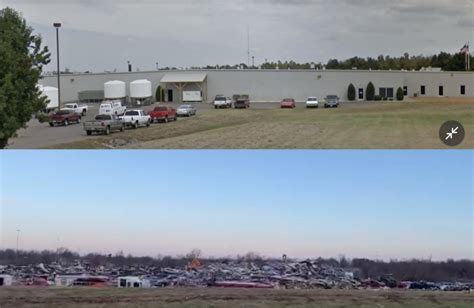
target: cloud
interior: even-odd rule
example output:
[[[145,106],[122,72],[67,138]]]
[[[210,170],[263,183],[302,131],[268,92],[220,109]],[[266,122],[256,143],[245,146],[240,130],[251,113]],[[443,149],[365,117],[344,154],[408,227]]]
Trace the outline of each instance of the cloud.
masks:
[[[342,58],[354,56],[374,56],[381,54],[401,55],[406,51],[412,54],[426,53],[431,54],[442,50],[456,51],[468,40],[473,41],[473,0],[294,0],[163,0],[159,1],[145,0],[132,1],[122,0],[76,0],[3,0],[10,6],[23,12],[28,22],[35,24],[47,42],[54,43],[54,34],[51,25],[54,20],[63,22],[62,35],[68,35],[68,56],[64,65],[74,70],[102,70],[101,62],[107,62],[109,69],[121,66],[125,58],[135,58],[140,69],[153,69],[156,60],[163,66],[194,66],[212,64],[242,63],[247,61],[247,27],[251,30],[251,52],[255,55],[257,63],[264,60],[326,61],[330,58]],[[90,51],[86,60],[82,55],[87,44]],[[117,49],[109,46],[123,46]]]

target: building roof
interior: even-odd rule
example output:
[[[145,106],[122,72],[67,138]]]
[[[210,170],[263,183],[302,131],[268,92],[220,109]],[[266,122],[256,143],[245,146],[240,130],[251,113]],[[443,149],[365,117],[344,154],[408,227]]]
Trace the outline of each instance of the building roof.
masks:
[[[160,82],[165,83],[187,83],[194,82],[198,83],[202,82],[206,79],[207,75],[206,73],[191,73],[185,72],[187,73],[171,73],[167,74],[162,78]]]

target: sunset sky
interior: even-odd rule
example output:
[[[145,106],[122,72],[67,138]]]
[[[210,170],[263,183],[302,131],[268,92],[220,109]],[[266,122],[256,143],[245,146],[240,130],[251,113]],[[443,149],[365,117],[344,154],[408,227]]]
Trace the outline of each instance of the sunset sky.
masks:
[[[228,256],[254,251],[266,256],[280,256],[284,253],[293,257],[337,256],[343,254],[349,257],[389,258],[473,258],[473,151],[168,151],[67,151],[1,151],[0,156],[0,248],[15,248],[18,228],[20,229],[20,249],[55,249],[62,246],[81,253],[93,252],[114,253],[120,250],[136,255],[183,254],[199,247],[206,256]]]

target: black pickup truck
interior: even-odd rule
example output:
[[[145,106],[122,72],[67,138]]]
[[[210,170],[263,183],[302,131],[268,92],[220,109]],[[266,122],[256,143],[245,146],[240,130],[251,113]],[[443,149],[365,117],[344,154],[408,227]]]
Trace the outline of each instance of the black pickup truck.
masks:
[[[234,104],[234,108],[237,109],[243,109],[250,108],[250,102],[249,95],[235,95],[233,96]]]

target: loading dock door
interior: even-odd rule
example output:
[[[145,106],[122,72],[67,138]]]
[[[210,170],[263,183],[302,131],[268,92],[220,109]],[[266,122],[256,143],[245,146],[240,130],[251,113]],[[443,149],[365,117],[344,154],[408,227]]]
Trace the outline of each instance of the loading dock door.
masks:
[[[358,92],[359,94],[358,93],[358,98],[359,100],[363,100],[364,98],[364,90],[363,88],[359,88]]]

